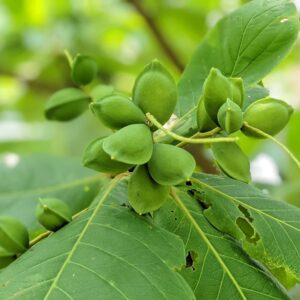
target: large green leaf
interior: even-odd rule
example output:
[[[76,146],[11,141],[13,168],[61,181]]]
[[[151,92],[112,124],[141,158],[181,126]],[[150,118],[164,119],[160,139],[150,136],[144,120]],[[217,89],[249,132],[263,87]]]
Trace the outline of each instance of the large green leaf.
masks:
[[[220,69],[225,75],[235,77],[242,77],[245,81],[247,85],[258,82],[275,66],[283,59],[297,38],[299,27],[299,23],[297,11],[295,6],[290,0],[253,0],[248,3],[219,21],[215,27],[210,31],[201,42],[195,52],[190,62],[186,68],[179,83],[179,101],[177,109],[177,113],[180,117],[192,109],[197,103],[202,90],[202,85],[210,70],[213,67]]]
[[[37,155],[19,156],[2,156],[0,162],[0,215],[11,215],[16,217],[26,224],[30,230],[37,230],[39,226],[34,215],[36,203],[39,197],[58,197],[67,203],[74,213],[81,210],[89,205],[99,190],[99,185],[101,178],[98,174],[90,171],[82,167],[77,161],[67,158],[35,154]]]
[[[218,299],[246,299],[250,300],[283,299],[289,299],[284,290],[276,280],[266,271],[249,257],[234,240],[223,234],[211,226],[202,214],[203,209],[195,199],[189,196],[187,193],[177,190],[174,202],[169,202],[159,211],[155,215],[155,223],[178,235],[184,240],[187,257],[187,266],[181,273],[193,289],[197,299],[213,300]]]
[[[0,299],[54,299],[126,299],[131,300],[150,299],[169,299],[186,300],[195,299],[194,295],[189,286],[177,271],[185,264],[184,245],[180,238],[154,225],[145,217],[139,216],[126,206],[127,185],[119,183],[119,179],[115,179],[102,191],[93,203],[93,208],[47,239],[39,243],[3,271],[0,275]]]
[[[243,111],[245,111],[248,106],[257,100],[264,98],[268,96],[269,96],[269,90],[266,88],[260,85],[254,85],[252,86],[247,88],[245,92],[245,99],[243,107]]]
[[[270,199],[266,194],[251,186],[232,179],[210,175],[199,174],[195,174],[191,188],[194,192],[194,197],[206,207],[204,214],[211,224],[221,231],[231,235],[241,242],[243,248],[248,254],[261,262],[285,285],[290,287],[300,280],[300,209],[283,202]]]

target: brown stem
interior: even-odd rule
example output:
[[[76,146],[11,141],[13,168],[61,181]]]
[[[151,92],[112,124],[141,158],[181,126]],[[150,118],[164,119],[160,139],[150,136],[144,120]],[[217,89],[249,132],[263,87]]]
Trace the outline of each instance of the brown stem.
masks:
[[[131,4],[138,12],[144,19],[147,24],[160,45],[162,49],[178,69],[181,73],[184,69],[184,66],[180,60],[176,53],[170,45],[165,37],[158,27],[153,17],[149,13],[143,6],[140,0],[124,0],[127,2]]]
[[[201,170],[206,173],[215,174],[219,174],[219,172],[218,170],[212,162],[212,161],[207,158],[205,154],[205,150],[203,145],[200,145],[190,144],[184,147],[184,148],[193,155],[196,161],[197,165],[201,167]]]

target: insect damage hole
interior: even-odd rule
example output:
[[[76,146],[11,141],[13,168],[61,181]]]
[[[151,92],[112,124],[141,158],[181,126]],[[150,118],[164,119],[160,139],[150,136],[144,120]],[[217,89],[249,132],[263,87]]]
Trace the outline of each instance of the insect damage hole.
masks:
[[[256,232],[255,231],[253,227],[248,221],[248,220],[244,218],[238,217],[236,221],[236,223],[245,236],[247,241],[251,243],[256,244],[260,239],[260,237],[258,233]]]
[[[192,268],[193,271],[195,271],[194,260],[193,255],[194,257],[194,255],[193,251],[189,251],[186,257],[186,268]]]

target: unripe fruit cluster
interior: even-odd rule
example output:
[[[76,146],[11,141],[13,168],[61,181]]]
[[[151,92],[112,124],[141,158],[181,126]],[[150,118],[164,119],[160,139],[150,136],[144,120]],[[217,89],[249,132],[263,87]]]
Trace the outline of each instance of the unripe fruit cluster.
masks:
[[[153,115],[159,123],[164,124],[169,120],[175,108],[177,101],[177,88],[173,77],[159,61],[155,60],[147,65],[137,78],[133,88],[132,99],[117,92],[111,87],[102,85],[94,89],[88,94],[79,88],[67,88],[57,92],[48,100],[45,110],[45,115],[49,120],[68,121],[79,116],[89,107],[93,114],[106,126],[115,131],[113,134],[95,139],[86,147],[82,161],[84,166],[100,172],[104,172],[114,175],[130,170],[134,170],[130,177],[128,189],[129,201],[134,209],[140,214],[154,211],[160,207],[167,197],[171,186],[181,183],[189,179],[195,167],[194,158],[187,151],[172,145],[154,143],[153,134],[157,128],[151,125],[146,117],[146,113]],[[71,66],[71,77],[73,82],[80,87],[89,83],[95,78],[97,71],[96,62],[90,57],[83,55],[78,55],[73,59],[67,55]],[[56,230],[57,219],[53,215],[49,218],[48,214],[55,212],[50,207],[55,203],[48,200],[48,204],[41,203],[37,210],[37,216],[42,225],[51,230]],[[54,218],[56,221],[52,224]]]
[[[189,179],[195,168],[195,161],[191,154],[184,150],[172,145],[154,143],[153,134],[155,130],[147,120],[145,114],[150,113],[162,124],[166,123],[173,113],[177,100],[177,88],[174,80],[171,75],[159,61],[153,60],[138,76],[134,85],[132,99],[115,93],[101,98],[90,104],[90,108],[94,115],[106,126],[116,131],[111,135],[95,139],[86,147],[82,161],[85,166],[98,171],[116,174],[135,168],[130,178],[128,189],[129,202],[136,211],[141,214],[154,211],[160,207],[167,198],[171,186],[179,184]]]
[[[249,125],[262,131],[269,135],[275,135],[285,127],[289,120],[293,110],[289,105],[282,101],[268,97],[256,101],[251,104],[243,112],[245,94],[243,80],[240,78],[226,78],[217,68],[212,68],[203,86],[203,91],[198,104],[197,115],[198,128],[200,132],[207,131],[220,127],[222,136],[227,136],[240,130],[246,135],[255,138],[264,138],[246,125]],[[251,178],[250,173],[250,164],[247,157],[237,143],[218,143],[211,146],[216,163],[225,174],[232,178],[246,182],[249,182]]]
[[[177,89],[174,79],[162,64],[155,60],[144,68],[137,78],[133,87],[132,98],[118,93],[110,86],[98,86],[88,94],[79,88],[68,88],[55,93],[48,101],[45,112],[47,118],[53,120],[68,121],[78,116],[89,107],[93,114],[106,126],[113,130],[113,134],[95,139],[86,147],[82,161],[85,166],[100,172],[104,172],[114,175],[124,172],[134,170],[129,180],[128,192],[130,205],[139,213],[151,212],[159,208],[167,197],[171,186],[179,184],[189,179],[196,165],[192,156],[186,151],[176,146],[154,142],[153,133],[159,128],[164,131],[163,125],[168,121],[174,111],[177,100]],[[248,106],[244,104],[245,94],[243,78],[229,78],[225,76],[216,68],[212,68],[209,73],[204,83],[197,109],[197,118],[198,130],[214,137],[220,137],[219,141],[210,139],[211,147],[216,163],[223,173],[230,177],[247,183],[251,180],[249,160],[237,143],[226,137],[241,130],[245,135],[256,138],[263,138],[258,133],[257,129],[269,135],[274,135],[284,128],[288,122],[293,109],[283,101],[275,99],[269,97],[257,100]],[[92,58],[78,54],[74,60],[70,59],[71,63],[71,77],[74,83],[79,86],[88,84],[95,78],[97,71],[97,64]],[[166,133],[174,137],[172,133]],[[155,124],[150,124],[149,120]]]

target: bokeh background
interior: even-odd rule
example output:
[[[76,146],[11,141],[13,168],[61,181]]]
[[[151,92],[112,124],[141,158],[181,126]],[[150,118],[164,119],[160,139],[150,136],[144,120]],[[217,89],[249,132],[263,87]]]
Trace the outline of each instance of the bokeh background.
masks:
[[[79,158],[85,145],[92,139],[104,134],[107,130],[88,112],[77,119],[68,123],[49,122],[44,119],[43,110],[46,100],[54,91],[71,85],[68,63],[63,53],[64,49],[68,49],[74,56],[77,52],[92,55],[99,64],[98,82],[106,84],[112,84],[119,90],[130,94],[136,74],[153,58],[158,58],[172,71],[177,81],[195,48],[203,36],[217,20],[246,1],[230,0],[212,0],[208,1],[196,0],[59,0],[0,0],[0,153],[7,164],[14,164],[22,154],[44,153]],[[300,206],[300,173],[286,155],[273,143],[265,140],[255,141],[248,138],[242,138],[240,143],[251,159],[253,182],[277,199],[287,201]],[[278,137],[300,159],[300,44],[299,40],[289,55],[264,81],[265,86],[270,89],[272,96],[285,100],[296,109],[289,125]],[[300,9],[300,1],[294,1]]]

